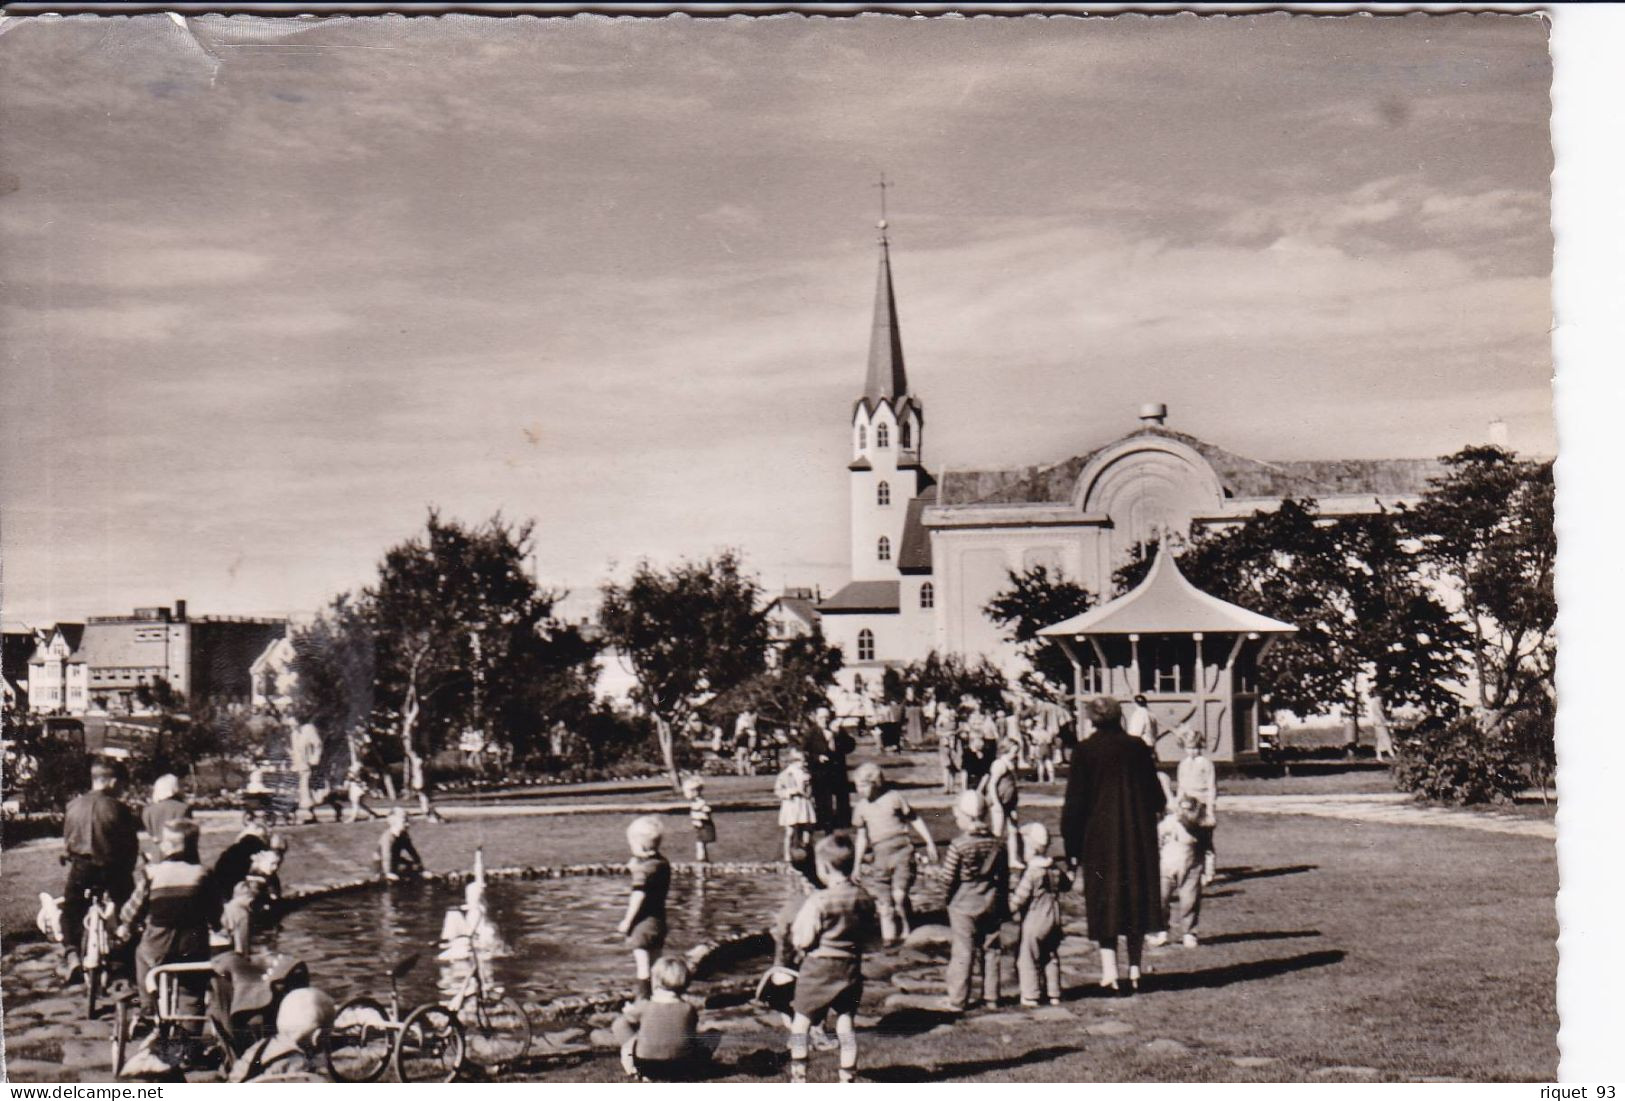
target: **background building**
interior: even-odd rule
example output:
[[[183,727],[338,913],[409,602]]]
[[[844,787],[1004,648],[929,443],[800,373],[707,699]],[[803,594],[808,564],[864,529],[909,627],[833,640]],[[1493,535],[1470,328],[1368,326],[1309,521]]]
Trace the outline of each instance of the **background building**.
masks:
[[[81,714],[90,711],[126,714],[149,709],[154,685],[161,681],[188,701],[247,701],[250,697],[252,664],[271,642],[285,634],[286,620],[237,617],[188,617],[184,599],[169,607],[138,608],[126,616],[91,617],[84,623],[58,623],[48,632],[28,662],[31,712]]]
[[[1173,547],[1201,529],[1238,523],[1255,512],[1274,509],[1284,497],[1312,497],[1327,517],[1368,512],[1417,499],[1440,468],[1435,459],[1282,461],[1251,460],[1166,426],[1168,408],[1159,402],[1141,406],[1137,428],[1054,464],[1007,470],[952,470],[933,477],[924,463],[924,402],[911,390],[905,367],[884,221],[865,389],[853,407],[850,473],[851,581],[817,606],[826,635],[846,655],[840,686],[850,692],[877,687],[883,667],[923,658],[932,650],[989,657],[1014,672],[1021,658],[982,609],[1019,572],[1040,564],[1078,582],[1104,600],[1113,595],[1112,575],[1138,545],[1165,536]]]

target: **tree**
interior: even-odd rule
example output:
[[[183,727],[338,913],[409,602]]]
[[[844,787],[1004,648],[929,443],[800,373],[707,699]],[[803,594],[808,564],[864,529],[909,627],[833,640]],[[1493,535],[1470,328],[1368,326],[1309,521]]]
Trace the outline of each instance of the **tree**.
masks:
[[[293,717],[300,723],[311,723],[323,734],[323,764],[333,759],[332,749],[341,742],[346,747],[345,761],[357,759],[356,742],[364,734],[374,709],[375,652],[372,629],[365,608],[348,594],[341,594],[309,625],[292,635]]]
[[[970,696],[986,711],[990,712],[1003,706],[1009,685],[1004,673],[985,655],[974,664],[968,664],[961,655],[952,653],[945,655],[933,650],[925,658],[908,664],[902,670],[903,683],[916,689],[917,695],[930,691],[939,703],[954,706],[964,697]]]
[[[1459,671],[1459,631],[1446,608],[1427,584],[1403,513],[1385,512],[1328,519],[1320,516],[1313,499],[1286,499],[1273,511],[1254,514],[1236,526],[1202,534],[1189,542],[1179,566],[1193,585],[1220,598],[1297,626],[1297,634],[1272,648],[1260,668],[1274,706],[1305,714],[1341,711],[1357,718],[1365,687],[1384,722],[1388,706],[1408,705],[1441,714],[1457,706],[1447,683]],[[1154,545],[1139,552],[1117,572],[1116,583],[1123,591],[1142,581],[1156,552]]]
[[[742,573],[739,555],[727,550],[714,559],[680,563],[665,572],[642,560],[626,585],[604,584],[599,621],[611,646],[620,651],[638,681],[633,700],[654,720],[664,762],[675,790],[679,788],[673,731],[680,729],[709,701],[734,689],[766,670],[769,628],[758,582]]]
[[[1006,637],[1018,646],[1029,667],[1020,681],[1031,692],[1053,700],[1071,695],[1073,688],[1073,669],[1070,660],[1058,643],[1038,636],[1040,630],[1087,611],[1094,603],[1093,594],[1057,571],[1053,575],[1044,564],[1037,564],[1022,572],[1009,571],[1010,587],[996,595],[984,608],[984,613],[1007,630]]]
[[[363,591],[357,610],[372,635],[374,723],[382,716],[394,730],[403,751],[426,758],[470,728],[517,746],[529,745],[556,718],[589,710],[597,647],[553,614],[562,593],[540,588],[524,569],[531,545],[532,524],[510,525],[499,514],[476,528],[445,520],[431,509],[424,533],[387,551],[376,582]]]
[[[1411,514],[1411,529],[1421,544],[1420,557],[1429,576],[1456,595],[1477,706],[1485,726],[1497,726],[1522,707],[1539,708],[1551,699],[1555,658],[1554,626],[1556,610],[1553,570],[1556,555],[1552,463],[1521,460],[1501,447],[1471,447],[1444,458],[1446,473],[1435,481]]]
[[[764,669],[706,705],[706,710],[713,721],[721,721],[748,708],[766,721],[794,727],[818,707],[828,704],[828,692],[845,660],[840,648],[828,643],[820,627],[815,625],[809,634],[794,636],[774,644]]]

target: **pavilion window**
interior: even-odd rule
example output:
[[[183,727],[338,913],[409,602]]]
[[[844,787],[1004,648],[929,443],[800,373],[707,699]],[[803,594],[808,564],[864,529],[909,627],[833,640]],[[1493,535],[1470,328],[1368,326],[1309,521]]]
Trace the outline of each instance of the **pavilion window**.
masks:
[[[1143,635],[1138,642],[1139,672],[1139,691],[1153,693],[1180,693],[1192,689],[1197,683],[1195,672],[1195,642],[1189,636],[1173,635]]]

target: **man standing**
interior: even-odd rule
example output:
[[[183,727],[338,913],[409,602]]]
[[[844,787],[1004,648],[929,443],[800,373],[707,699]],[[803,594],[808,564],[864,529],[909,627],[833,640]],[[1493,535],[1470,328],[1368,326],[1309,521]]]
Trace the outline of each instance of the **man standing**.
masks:
[[[299,818],[301,822],[315,822],[312,782],[312,773],[320,763],[322,755],[322,739],[313,724],[305,723],[295,727],[290,736],[290,749],[293,769],[297,776]]]
[[[1124,727],[1127,733],[1142,740],[1148,746],[1154,750],[1160,734],[1160,725],[1154,715],[1150,712],[1145,695],[1137,694],[1134,698],[1134,706],[1127,714]]]
[[[79,947],[88,903],[86,891],[105,890],[116,906],[122,906],[133,890],[133,877],[139,851],[139,823],[133,812],[117,797],[120,775],[113,765],[99,761],[90,766],[91,790],[73,799],[66,808],[64,819],[64,837],[68,867],[62,908],[63,954],[61,969],[64,979],[70,980],[81,967]]]

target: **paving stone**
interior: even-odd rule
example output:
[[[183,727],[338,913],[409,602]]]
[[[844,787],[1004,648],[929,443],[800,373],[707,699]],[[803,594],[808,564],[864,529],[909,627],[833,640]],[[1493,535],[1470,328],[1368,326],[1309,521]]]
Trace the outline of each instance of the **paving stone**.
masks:
[[[1229,1059],[1232,1064],[1242,1069],[1257,1069],[1275,1064],[1278,1060],[1272,1057],[1244,1056],[1236,1056]]]
[[[607,1048],[618,1049],[621,1045],[609,1029],[594,1028],[588,1036],[588,1042],[597,1048]]]
[[[10,1078],[21,1081],[53,1081],[62,1078],[62,1064],[30,1059],[8,1058],[6,1062],[7,1073]]]
[[[854,1020],[855,1026],[860,1029],[872,1029],[879,1025],[882,1018],[880,1015],[859,1013],[855,1015]]]
[[[1145,1050],[1149,1053],[1164,1056],[1181,1056],[1189,1054],[1191,1050],[1189,1046],[1176,1040],[1165,1038],[1159,1038],[1146,1043]]]
[[[1127,1022],[1113,1019],[1096,1022],[1085,1027],[1085,1032],[1090,1035],[1111,1037],[1130,1034],[1135,1031],[1135,1026]]]
[[[939,1010],[943,1009],[943,995],[939,992],[934,994],[914,993],[895,993],[886,998],[884,1004],[887,1009],[908,1009]]]
[[[1047,1005],[1030,1011],[1028,1015],[1032,1020],[1046,1022],[1069,1022],[1075,1019],[1074,1014],[1063,1006],[1047,1006]]]
[[[586,1036],[586,1030],[579,1027],[571,1027],[565,1029],[543,1033],[543,1037],[548,1044],[557,1047],[578,1042]]]
[[[951,931],[947,926],[937,925],[923,925],[913,929],[903,943],[904,947],[913,950],[918,950],[930,947],[948,947],[951,943]]]
[[[944,985],[943,978],[939,975],[929,976],[914,974],[898,974],[893,977],[892,984],[898,989],[909,994],[933,992],[941,993]]]
[[[1313,1072],[1312,1076],[1316,1078],[1329,1078],[1350,1079],[1364,1081],[1373,1081],[1381,1079],[1381,1072],[1375,1068],[1363,1066],[1336,1065],[1321,1068]]]
[[[978,1026],[996,1028],[1020,1027],[1029,1023],[1030,1019],[1029,1014],[1005,1011],[980,1014],[970,1018],[969,1022]]]

